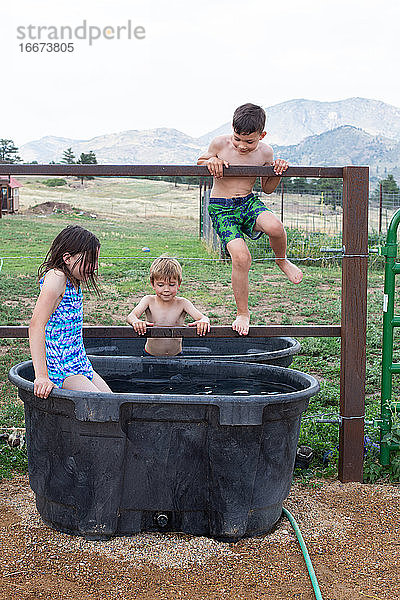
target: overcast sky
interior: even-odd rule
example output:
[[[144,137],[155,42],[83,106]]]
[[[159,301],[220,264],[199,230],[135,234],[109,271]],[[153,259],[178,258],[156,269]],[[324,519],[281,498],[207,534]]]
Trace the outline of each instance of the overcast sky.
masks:
[[[0,24],[0,46],[2,85],[0,105],[0,138],[12,138],[18,145],[48,135],[85,139],[122,130],[172,127],[194,136],[199,136],[230,120],[235,107],[249,101],[266,107],[295,98],[331,101],[357,96],[376,99],[400,107],[400,84],[398,79],[400,4],[397,0],[386,0],[382,3],[370,0],[288,0],[274,3],[263,0],[140,0],[51,0],[13,0],[2,5]],[[36,40],[18,39],[30,26],[81,27],[85,19],[87,28],[96,26],[103,29],[108,26],[107,35],[115,37],[118,26],[144,27],[145,39],[100,39],[89,45],[88,40],[74,40],[74,53],[22,52],[19,44]],[[42,42],[47,42],[46,30],[42,30]]]

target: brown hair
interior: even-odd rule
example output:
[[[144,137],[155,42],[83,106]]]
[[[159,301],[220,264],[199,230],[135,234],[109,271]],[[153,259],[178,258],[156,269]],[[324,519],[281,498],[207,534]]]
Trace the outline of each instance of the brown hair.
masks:
[[[182,268],[179,262],[175,259],[170,257],[166,257],[162,256],[154,260],[150,267],[150,280],[152,284],[156,280],[164,279],[168,281],[174,279],[180,284],[182,280]]]
[[[232,123],[234,131],[239,134],[250,134],[256,132],[262,133],[264,131],[266,116],[264,109],[260,106],[249,103],[239,106],[235,111],[233,117],[233,123]]]
[[[86,284],[94,289],[97,294],[99,294],[98,286],[96,282],[97,276],[97,256],[100,243],[98,239],[94,234],[78,225],[69,225],[58,234],[54,240],[43,262],[38,269],[38,273],[39,279],[45,275],[50,269],[57,269],[63,272],[74,285],[80,284],[72,276],[70,271],[63,258],[66,253],[72,255],[79,254],[80,256],[72,268],[82,259],[82,271],[86,272],[88,266],[89,273],[85,281]]]

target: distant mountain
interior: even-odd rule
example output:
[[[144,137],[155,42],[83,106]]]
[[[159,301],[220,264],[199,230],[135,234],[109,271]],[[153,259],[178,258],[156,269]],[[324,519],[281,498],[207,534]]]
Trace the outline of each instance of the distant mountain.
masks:
[[[51,161],[60,162],[64,152],[67,148],[71,147],[77,159],[82,152],[94,151],[98,162],[104,164],[159,164],[174,163],[193,164],[201,151],[202,147],[195,139],[175,129],[158,128],[150,130],[131,130],[98,136],[88,140],[78,140],[48,136],[21,146],[19,150],[24,161],[30,162],[35,160],[39,163],[47,163]]]
[[[380,101],[361,98],[351,98],[346,100],[331,102],[323,102],[301,99],[292,100],[266,108],[267,118],[266,128],[267,134],[265,141],[270,144],[287,145],[297,144],[308,137],[332,130],[345,125],[349,125],[360,128],[373,136],[381,136],[400,141],[400,109]],[[203,145],[207,145],[216,135],[231,133],[231,120],[217,129],[202,136],[199,140]]]
[[[375,100],[353,98],[336,102],[318,102],[307,100],[293,100],[268,108],[267,136],[264,140],[273,146],[275,155],[285,158],[293,165],[370,165],[372,183],[391,172],[400,183],[400,109]],[[50,136],[22,145],[19,150],[24,161],[30,162],[35,160],[40,163],[59,162],[68,146],[72,148],[77,158],[81,152],[95,151],[99,163],[108,164],[195,164],[198,156],[208,146],[208,141],[217,135],[231,132],[231,125],[227,123],[197,140],[175,129],[161,128],[141,131],[131,130],[98,136],[88,140],[78,140]]]
[[[46,163],[51,161],[60,160],[63,152],[72,145],[80,144],[82,140],[51,136],[47,136],[40,139],[25,144],[20,147],[20,151],[23,161],[28,162],[35,160],[40,163]]]
[[[364,165],[370,166],[370,177],[385,177],[388,171],[394,174],[396,170],[400,176],[400,143],[381,136],[372,136],[361,129],[349,126],[343,126],[316,136],[311,136],[297,145],[285,146],[274,146],[274,155],[286,159],[291,165],[317,165],[321,166]]]

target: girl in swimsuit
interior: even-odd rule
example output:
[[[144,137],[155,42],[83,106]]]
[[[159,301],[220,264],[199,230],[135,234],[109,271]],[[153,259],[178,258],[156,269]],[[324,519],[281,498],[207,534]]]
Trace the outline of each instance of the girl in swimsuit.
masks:
[[[84,282],[98,293],[96,281],[100,243],[96,236],[80,226],[69,226],[58,234],[38,271],[41,291],[35,306],[29,329],[29,341],[35,374],[34,387],[34,395],[45,399],[54,387],[73,390],[111,393],[109,386],[94,370],[86,354],[82,335],[83,313],[81,282]]]

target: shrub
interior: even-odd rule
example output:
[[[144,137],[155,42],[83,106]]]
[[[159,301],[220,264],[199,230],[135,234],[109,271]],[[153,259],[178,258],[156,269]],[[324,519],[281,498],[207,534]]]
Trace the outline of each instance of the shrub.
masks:
[[[51,179],[45,180],[44,179],[43,184],[49,187],[57,187],[65,185],[67,185],[67,181],[65,179],[59,178],[53,178]]]

